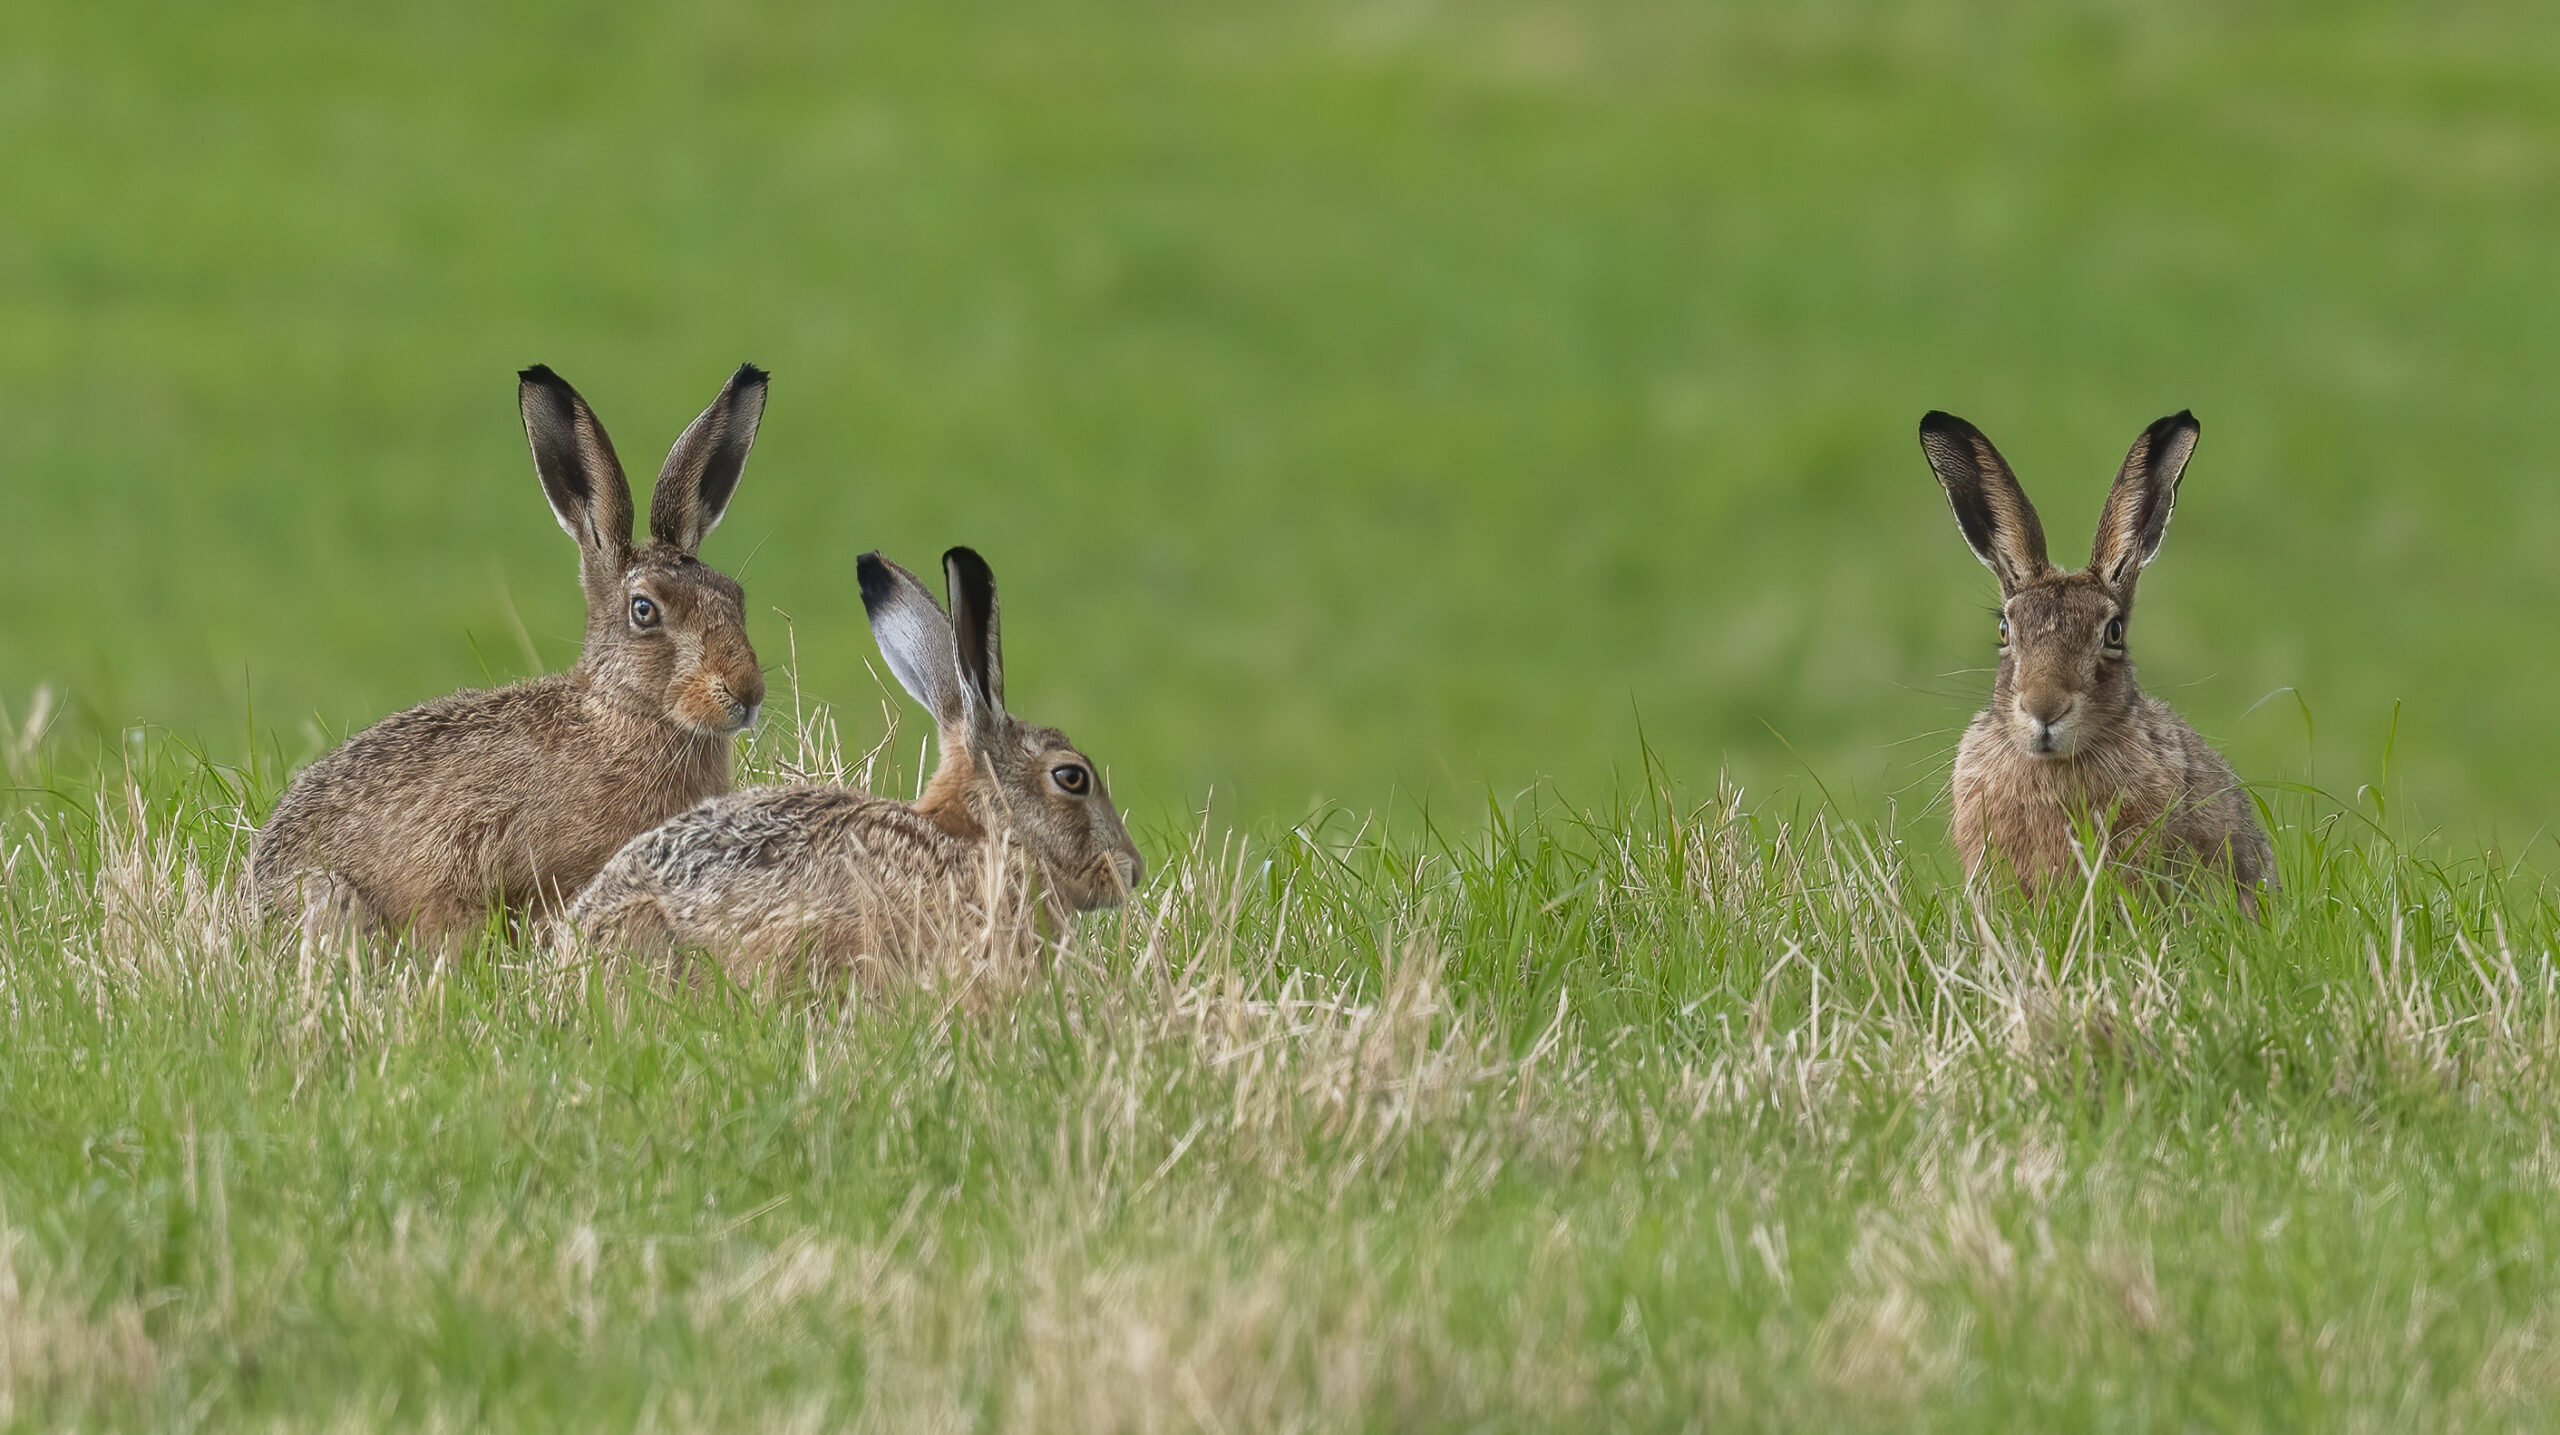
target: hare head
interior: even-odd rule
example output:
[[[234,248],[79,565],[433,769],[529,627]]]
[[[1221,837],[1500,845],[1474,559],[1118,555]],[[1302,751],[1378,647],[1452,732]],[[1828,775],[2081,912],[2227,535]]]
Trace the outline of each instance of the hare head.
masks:
[[[671,448],[653,493],[648,541],[635,543],[632,493],[609,439],[588,403],[550,368],[538,365],[520,373],[520,407],[540,480],[558,522],[577,544],[588,617],[580,666],[601,691],[638,716],[661,719],[701,737],[725,737],[753,724],[766,688],[745,629],[743,589],[732,578],[698,561],[698,546],[725,514],[751,449],[765,403],[768,375],[744,364]]]
[[[2040,759],[2071,760],[2105,741],[2127,719],[2140,695],[2127,645],[2137,579],[2158,550],[2201,427],[2187,411],[2156,421],[2133,443],[2102,510],[2090,564],[2071,573],[2050,564],[2039,518],[2008,465],[1982,432],[1962,419],[1934,410],[1920,422],[1920,440],[1969,547],[1996,576],[2001,589],[2000,660],[1990,711],[2017,752]]]
[[[879,648],[899,682],[937,721],[943,759],[917,809],[951,830],[983,837],[1007,832],[1039,866],[1050,887],[1075,910],[1115,904],[1142,879],[1143,865],[1095,765],[1059,730],[1022,721],[1006,709],[997,592],[990,566],[973,550],[957,546],[943,556],[951,603],[948,617],[919,578],[875,552],[857,562],[862,596]]]

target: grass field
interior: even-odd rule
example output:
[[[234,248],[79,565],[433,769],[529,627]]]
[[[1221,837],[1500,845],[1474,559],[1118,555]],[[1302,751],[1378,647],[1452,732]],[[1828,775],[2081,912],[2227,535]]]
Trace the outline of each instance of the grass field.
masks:
[[[2214,905],[2166,914],[2104,883],[2046,912],[1973,906],[1901,832],[1657,785],[1604,812],[1531,802],[1437,839],[1363,833],[1349,816],[1251,836],[1148,834],[1168,871],[1041,973],[948,964],[873,1001],[744,996],[500,944],[454,962],[310,960],[240,930],[225,885],[240,779],[155,745],[134,787],[11,817],[0,920],[0,1423],[29,1428],[1326,1430],[2540,1428],[2560,1396],[2560,1173],[2550,1133],[2560,1048],[2550,889],[2471,859],[2393,847],[2359,814],[2290,801],[2279,846],[2291,884],[2258,927]]]
[[[31,0],[0,12],[0,764],[0,1429],[2528,1429],[2560,1424],[2560,889],[2551,884],[2560,498],[2543,417],[2560,341],[2560,11],[2519,3],[1298,4],[98,6]],[[741,358],[776,373],[764,438],[710,557],[742,575],[777,695],[753,771],[871,749],[892,789],[914,776],[853,590],[853,555],[979,546],[1003,576],[1014,704],[1104,760],[1155,875],[1036,973],[951,965],[856,1001],[710,991],[496,937],[468,956],[312,959],[239,924],[238,852],[295,763],[407,702],[568,662],[578,633],[570,550],[542,507],[512,407],[514,369],[545,360],[581,385],[641,474]],[[2261,923],[2089,889],[2044,911],[1964,893],[1943,839],[1945,762],[1989,678],[1991,581],[1961,548],[1911,433],[1931,406],[1975,418],[2005,447],[2068,550],[2141,424],[2191,406],[2206,432],[2132,640],[2147,679],[2227,748],[2272,816],[2285,886]]]

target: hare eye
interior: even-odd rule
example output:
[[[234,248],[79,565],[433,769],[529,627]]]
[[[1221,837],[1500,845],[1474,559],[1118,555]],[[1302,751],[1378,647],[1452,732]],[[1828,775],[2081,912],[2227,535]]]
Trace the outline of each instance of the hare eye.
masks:
[[[2000,645],[2006,646],[2010,639],[2010,623],[2006,617],[2002,616],[1999,621],[1998,629]]]
[[[1062,791],[1070,795],[1083,795],[1090,785],[1090,774],[1081,764],[1067,763],[1054,767],[1050,774],[1053,780]]]
[[[2109,620],[2104,635],[2106,644],[2111,647],[2122,647],[2125,636],[2125,625],[2120,617]]]
[[[634,595],[631,601],[631,621],[636,628],[646,629],[656,627],[660,620],[659,609],[652,599],[644,595]]]

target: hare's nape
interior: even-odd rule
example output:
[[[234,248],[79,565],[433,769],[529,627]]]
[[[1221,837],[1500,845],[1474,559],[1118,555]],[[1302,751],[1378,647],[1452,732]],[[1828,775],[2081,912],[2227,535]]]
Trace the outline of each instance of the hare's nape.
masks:
[[[2107,497],[2093,542],[2091,570],[2112,588],[2126,589],[2157,554],[2172,514],[2183,472],[2200,438],[2200,425],[2190,411],[2183,410],[2151,423],[2132,445]]]
[[[652,537],[690,555],[724,517],[753,446],[766,402],[770,375],[751,364],[741,364],[708,407],[686,429],[670,450],[654,488],[650,519]]]
[[[596,414],[576,390],[547,365],[535,365],[519,372],[519,408],[541,486],[560,526],[580,547],[583,579],[593,602],[600,593],[609,595],[629,561],[634,511],[627,480],[610,440]]]
[[[2004,459],[1981,430],[1959,417],[1933,410],[1920,421],[1920,444],[1943,490],[1961,535],[1979,560],[1998,577],[2005,595],[2051,572],[2045,536],[2038,515]]]

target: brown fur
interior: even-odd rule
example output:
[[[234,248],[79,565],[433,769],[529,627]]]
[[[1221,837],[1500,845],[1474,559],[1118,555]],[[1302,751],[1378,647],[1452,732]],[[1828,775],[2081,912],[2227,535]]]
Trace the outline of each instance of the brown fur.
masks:
[[[2165,703],[2141,693],[2127,646],[2137,578],[2157,550],[2199,429],[2188,414],[2159,420],[2137,440],[2108,497],[2089,568],[2066,574],[2047,561],[2040,523],[2009,468],[1979,429],[1935,412],[1922,421],[1922,442],[1968,542],[2002,583],[2003,643],[1991,701],[1971,723],[1958,749],[1953,776],[1953,838],[1970,875],[1997,865],[2033,894],[2079,877],[2079,837],[2084,828],[2098,837],[2104,857],[2172,875],[2206,869],[2225,874],[2247,910],[2275,880],[2272,847],[2229,763]]]
[[[862,563],[865,602],[893,672],[939,719],[942,759],[921,797],[910,804],[838,787],[802,786],[747,790],[705,803],[630,842],[570,908],[568,924],[583,941],[662,957],[689,950],[709,951],[740,980],[763,981],[788,972],[874,979],[933,955],[959,953],[1017,958],[1034,950],[1041,920],[1061,931],[1074,912],[1117,903],[1144,871],[1098,771],[1058,730],[1024,722],[1004,712],[991,578],[972,552],[952,550],[954,612],[948,621],[914,576],[871,554]],[[1078,792],[1060,781],[1061,772],[1074,772]]]
[[[343,929],[454,937],[480,927],[493,909],[548,911],[583,886],[630,836],[729,788],[732,739],[763,701],[763,678],[745,632],[743,590],[692,553],[724,510],[760,419],[765,385],[761,372],[744,367],[672,450],[658,486],[650,542],[633,547],[629,488],[602,428],[577,394],[547,369],[527,370],[520,392],[539,473],[561,523],[578,540],[589,611],[585,645],[575,668],[503,688],[461,692],[382,719],[299,774],[252,844],[251,890],[269,916],[300,918],[308,937]]]

